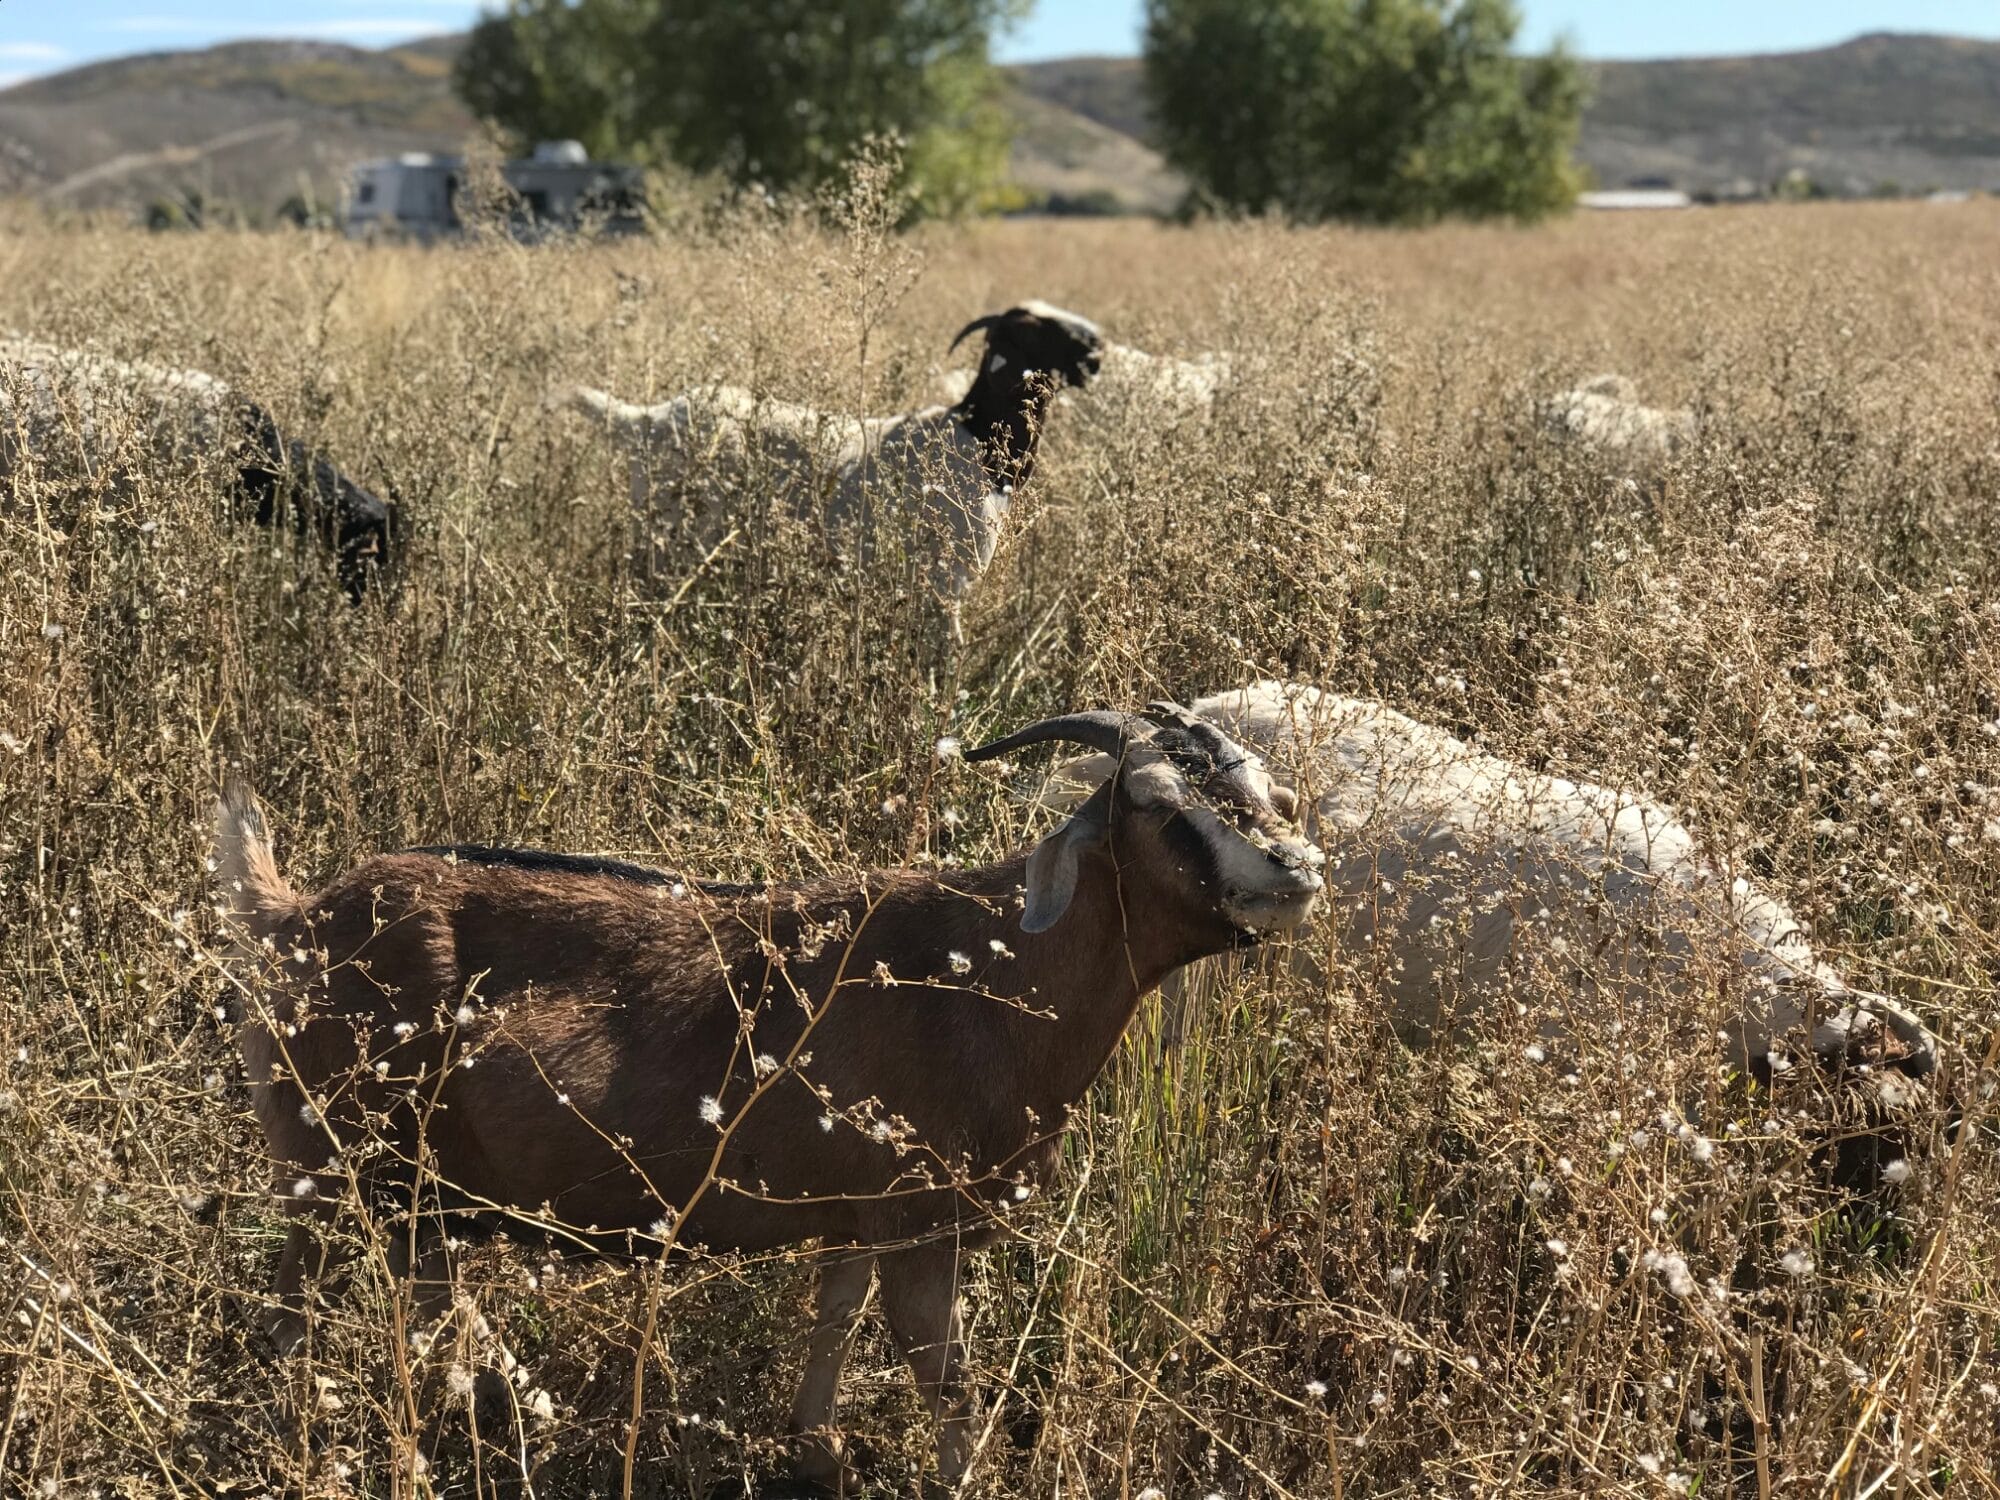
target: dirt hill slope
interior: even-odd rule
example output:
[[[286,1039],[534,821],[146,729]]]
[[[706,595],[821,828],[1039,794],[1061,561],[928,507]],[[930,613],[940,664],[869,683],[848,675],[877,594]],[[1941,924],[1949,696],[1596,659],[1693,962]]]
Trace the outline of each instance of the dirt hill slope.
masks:
[[[80,68],[0,91],[0,193],[27,193],[84,207],[131,206],[193,190],[262,211],[304,189],[326,198],[353,160],[400,151],[453,149],[476,128],[447,85],[458,38],[441,37],[377,52],[322,42],[243,42],[197,51],[137,56]],[[1833,48],[1791,54],[1594,65],[1596,93],[1584,123],[1579,155],[1606,186],[1656,179],[1693,190],[1764,186],[1796,169],[1839,193],[1867,193],[1881,186],[2000,189],[2000,44],[1929,36],[1869,35]],[[1013,174],[1032,194],[1157,212],[1173,206],[1182,184],[1153,148],[1140,64],[1132,58],[1074,58],[1009,68],[1017,127]]]

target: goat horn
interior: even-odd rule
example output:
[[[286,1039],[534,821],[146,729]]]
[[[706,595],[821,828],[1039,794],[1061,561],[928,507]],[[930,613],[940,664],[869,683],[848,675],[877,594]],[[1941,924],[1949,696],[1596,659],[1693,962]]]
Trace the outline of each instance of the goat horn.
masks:
[[[1005,314],[989,314],[976,319],[966,325],[954,339],[948,349],[948,353],[954,351],[967,336],[975,332],[993,327],[1004,319]]]
[[[1109,711],[1086,711],[1054,717],[1035,723],[1002,738],[963,753],[968,762],[989,759],[1027,746],[1049,742],[1075,743],[1121,758],[1127,743],[1152,739],[1153,728],[1137,716]]]
[[[1148,704],[1143,711],[1144,717],[1164,727],[1187,728],[1194,724],[1205,722],[1200,720],[1187,708],[1171,700],[1157,700]]]

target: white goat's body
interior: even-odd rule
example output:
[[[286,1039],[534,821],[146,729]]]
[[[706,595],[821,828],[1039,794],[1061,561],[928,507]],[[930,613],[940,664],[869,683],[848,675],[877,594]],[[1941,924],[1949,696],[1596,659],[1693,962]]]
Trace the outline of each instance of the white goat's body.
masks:
[[[791,494],[801,516],[822,516],[836,538],[856,528],[866,535],[883,508],[920,496],[922,510],[915,523],[930,530],[938,586],[948,599],[958,600],[991,561],[1012,496],[992,485],[974,435],[943,405],[895,416],[862,418],[756,395],[740,386],[705,386],[650,407],[625,403],[594,389],[576,388],[567,404],[600,422],[628,455],[631,501],[643,524],[655,518],[689,526],[694,540],[705,549],[716,546],[736,518],[744,485],[759,478]]]
[[[40,452],[71,421],[78,437],[90,450],[107,448],[137,428],[149,443],[171,456],[219,436],[234,395],[226,383],[205,373],[117,359],[97,352],[62,348],[13,334],[0,336],[0,457],[19,441]]]
[[[1552,398],[1544,407],[1545,420],[1551,431],[1611,458],[1641,468],[1659,465],[1692,444],[1696,436],[1696,418],[1689,408],[1659,408],[1640,403],[1634,382],[1623,376],[1605,374]]]
[[[1685,826],[1653,800],[1597,784],[1529,771],[1380,704],[1272,681],[1193,704],[1193,709],[1292,772],[1329,858],[1330,909],[1348,954],[1365,966],[1370,949],[1388,963],[1384,976],[1400,1028],[1420,1036],[1452,1028],[1507,993],[1524,925],[1545,921],[1577,957],[1575,978],[1581,998],[1616,987],[1622,1003],[1641,1003],[1656,982],[1683,987],[1699,933],[1726,938],[1746,973],[1785,984],[1808,978],[1829,989],[1845,986],[1816,959],[1803,926],[1784,903],[1707,862]],[[1796,1023],[1799,1014],[1772,1015],[1754,1004],[1731,1028],[1749,1054],[1762,1054],[1772,1030]],[[1465,1016],[1442,1016],[1448,981]]]
[[[1775,1039],[1812,1015],[1816,1050],[1838,1053],[1873,1026],[1850,1008],[1859,1000],[1917,1052],[1931,1044],[1916,1020],[1879,996],[1862,996],[1816,956],[1804,926],[1784,902],[1713,862],[1681,822],[1656,801],[1599,784],[1533,772],[1381,704],[1271,680],[1195,702],[1191,709],[1267,760],[1272,777],[1298,791],[1310,833],[1327,854],[1326,932],[1304,940],[1302,956],[1333,950],[1337,964],[1373,977],[1398,1032],[1414,1044],[1466,1032],[1519,998],[1560,995],[1560,1012],[1538,1017],[1538,1030],[1550,1037],[1622,1016],[1642,1020],[1663,995],[1726,995],[1730,1009],[1717,1022],[1737,1063],[1765,1059]],[[1101,756],[1064,769],[1057,801],[1109,773]],[[1178,1029],[1170,995],[1169,1038]]]

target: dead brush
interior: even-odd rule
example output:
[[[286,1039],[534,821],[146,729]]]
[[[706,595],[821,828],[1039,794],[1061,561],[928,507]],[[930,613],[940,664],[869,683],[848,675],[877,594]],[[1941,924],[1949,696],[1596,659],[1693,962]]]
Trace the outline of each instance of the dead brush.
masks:
[[[201,866],[212,787],[233,761],[255,769],[296,868],[327,872],[380,848],[452,839],[596,851],[742,880],[984,861],[1027,834],[1004,791],[934,753],[937,740],[1091,701],[1126,706],[1275,674],[1384,700],[1540,769],[1622,777],[1779,891],[1848,974],[1920,1011],[1952,1050],[1940,1087],[1890,1103],[1902,1173],[1867,1196],[1843,1185],[1823,1143],[1870,1122],[1803,1070],[1768,1087],[1736,1076],[1697,1008],[1661,1003],[1618,1045],[1592,1034],[1539,1063],[1504,1025],[1471,1050],[1412,1056],[1390,1036],[1365,962],[1311,985],[1248,973],[1219,987],[1170,1064],[1124,1049],[1021,1235],[967,1286],[984,1408],[970,1495],[1976,1494],[2000,1485],[2000,1319],[1986,1288],[2000,1236],[1990,1125],[2000,892],[2000,551],[1993,205],[1810,207],[1413,235],[1108,224],[922,230],[876,272],[849,233],[759,207],[651,242],[417,252],[294,235],[145,236],[31,223],[9,238],[0,324],[221,376],[301,415],[359,469],[398,476],[412,521],[401,593],[347,609],[324,559],[224,527],[213,480],[135,461],[131,493],[88,497],[28,469],[0,493],[0,1491],[698,1495],[766,1480],[800,1357],[802,1262],[716,1257],[629,1272],[515,1239],[468,1258],[449,1335],[411,1343],[395,1216],[357,1217],[355,1283],[276,1378],[251,1337],[282,1237],[233,1053]],[[898,409],[922,400],[937,329],[1031,294],[1163,343],[1243,357],[1210,422],[1164,441],[1082,445],[1056,424],[954,644],[895,554],[835,566],[798,531],[637,578],[621,477],[551,431],[540,396],[566,379],[652,392],[725,379],[831,409]],[[1535,400],[1604,368],[1703,416],[1648,492],[1521,426]],[[863,1337],[841,1418],[874,1486],[893,1493],[925,1458],[925,1425],[885,1344]],[[465,1380],[505,1348],[504,1400],[472,1402]]]

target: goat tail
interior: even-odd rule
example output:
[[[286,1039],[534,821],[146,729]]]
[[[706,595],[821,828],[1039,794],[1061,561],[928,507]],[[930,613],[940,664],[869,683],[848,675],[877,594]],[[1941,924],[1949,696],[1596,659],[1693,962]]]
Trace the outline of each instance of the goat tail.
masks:
[[[570,411],[602,421],[607,420],[609,409],[617,403],[608,392],[579,384],[563,384],[549,391],[543,402],[544,409],[551,411]]]
[[[238,941],[248,950],[272,934],[286,918],[298,916],[301,901],[279,872],[261,809],[247,783],[232,775],[225,783],[216,806],[212,868],[221,896],[220,909],[226,920],[237,929]]]
[[[622,401],[603,390],[581,385],[572,385],[561,389],[553,395],[549,404],[552,408],[569,411],[587,417],[600,426],[621,437],[629,435],[645,415],[645,410]]]
[[[548,406],[557,412],[575,412],[580,416],[586,416],[623,444],[640,444],[652,436],[654,425],[669,408],[657,408],[624,402],[595,386],[563,386],[548,398]]]

